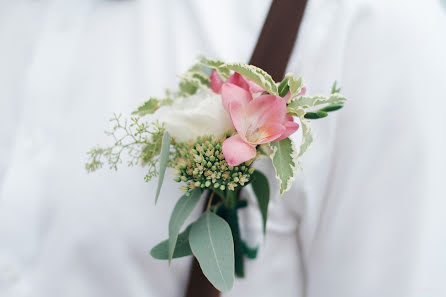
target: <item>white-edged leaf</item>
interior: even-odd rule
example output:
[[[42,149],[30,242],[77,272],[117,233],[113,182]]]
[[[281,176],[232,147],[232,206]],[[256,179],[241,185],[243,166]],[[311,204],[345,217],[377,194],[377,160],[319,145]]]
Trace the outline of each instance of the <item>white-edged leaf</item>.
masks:
[[[212,212],[207,211],[194,223],[189,235],[189,241],[192,252],[197,259],[204,274],[214,287],[223,292],[227,292],[233,287],[235,266],[234,249],[233,239],[231,230],[227,222]]]
[[[300,117],[304,115],[306,111],[305,110],[312,107],[319,105],[326,104],[336,104],[344,102],[346,99],[345,97],[337,93],[329,95],[329,97],[323,96],[310,96],[302,95],[304,96],[299,96],[291,101],[287,107],[287,113]]]
[[[286,76],[288,82],[290,94],[289,102],[288,103],[297,95],[302,91],[303,86],[303,82],[301,77],[296,78],[290,73],[289,72]]]
[[[312,134],[310,121],[303,118],[301,118],[302,136],[302,142],[300,146],[300,150],[298,156],[299,157],[303,155],[309,148],[313,142],[313,138]]]
[[[192,255],[192,251],[191,251],[189,243],[189,236],[190,230],[192,226],[190,224],[183,232],[179,234],[175,248],[172,258],[179,258],[187,256]],[[169,260],[169,241],[168,239],[161,242],[152,248],[150,252],[151,256],[156,259],[163,260]]]
[[[278,90],[276,85],[273,79],[268,73],[261,69],[255,66],[241,63],[232,63],[221,66],[221,68],[225,68],[236,72],[244,76],[254,82],[260,86],[269,93],[274,95],[278,95]]]
[[[286,138],[279,141],[273,142],[269,144],[272,150],[272,154],[270,156],[272,160],[273,165],[275,169],[276,175],[280,182],[280,195],[289,190],[295,178],[298,165],[297,157],[298,157],[294,144],[290,138]]]
[[[219,74],[222,78],[226,80],[230,75],[230,72],[228,68],[222,67],[225,63],[226,62],[216,59],[212,59],[206,58],[202,56],[203,57],[199,57],[200,63],[202,65],[206,67],[211,69],[215,69]]]
[[[270,189],[268,179],[261,171],[255,170],[252,175],[253,179],[251,183],[252,187],[258,203],[262,218],[263,227],[263,231],[265,234],[266,228],[268,208],[270,197]]]
[[[157,203],[162,185],[166,169],[167,168],[170,151],[170,137],[169,132],[165,131],[163,136],[160,154],[160,163],[159,176],[156,194],[155,200],[155,204]]]
[[[184,194],[178,201],[175,206],[171,215],[168,228],[169,238],[169,246],[168,250],[169,262],[170,262],[173,256],[179,232],[188,217],[199,201],[201,196],[201,188],[196,188],[189,193]]]

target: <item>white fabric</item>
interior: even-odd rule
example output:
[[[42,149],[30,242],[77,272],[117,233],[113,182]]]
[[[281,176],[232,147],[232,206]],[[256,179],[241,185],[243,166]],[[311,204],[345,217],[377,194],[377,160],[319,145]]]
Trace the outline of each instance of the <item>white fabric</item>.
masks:
[[[177,73],[184,71],[198,53],[234,61],[248,61],[270,1],[193,1],[17,0],[0,2],[0,296],[12,297],[181,296],[187,279],[190,259],[175,260],[172,265],[150,258],[147,250],[166,237],[168,217],[179,194],[177,184],[167,179],[158,206],[153,205],[154,183],[143,183],[144,168],[122,168],[117,172],[103,170],[87,176],[83,167],[86,160],[85,152],[93,145],[107,143],[107,137],[102,133],[112,112],[127,113],[149,95],[161,95],[164,88],[171,87]],[[446,11],[440,1],[387,1],[310,0],[289,70],[305,76],[309,94],[327,93],[336,78],[349,100],[344,110],[314,122],[315,143],[302,160],[305,170],[283,198],[275,194],[271,202],[267,236],[256,261],[247,261],[247,277],[236,281],[234,289],[223,296],[390,297],[446,296],[446,253],[444,171],[446,167],[445,110],[444,87],[446,83]],[[260,218],[254,202],[242,213],[243,235],[253,244],[261,237]],[[256,164],[273,179],[275,175],[267,161]],[[277,193],[277,182],[272,182],[272,193]],[[248,189],[243,195],[252,200],[252,194]]]

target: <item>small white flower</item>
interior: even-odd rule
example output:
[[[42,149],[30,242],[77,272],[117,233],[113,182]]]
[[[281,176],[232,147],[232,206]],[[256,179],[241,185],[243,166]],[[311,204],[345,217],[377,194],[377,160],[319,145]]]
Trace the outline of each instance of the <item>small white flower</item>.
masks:
[[[194,95],[187,97],[175,99],[173,105],[164,107],[159,110],[159,121],[164,123],[166,129],[169,133],[176,141],[183,142],[190,140],[195,140],[197,137],[207,135],[214,135],[218,137],[222,136],[225,132],[234,130],[229,114],[224,108],[220,94],[216,94],[209,89],[201,89]]]

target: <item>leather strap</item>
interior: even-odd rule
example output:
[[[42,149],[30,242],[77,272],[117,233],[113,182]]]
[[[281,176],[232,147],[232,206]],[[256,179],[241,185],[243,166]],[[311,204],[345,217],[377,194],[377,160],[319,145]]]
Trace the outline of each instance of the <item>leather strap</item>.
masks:
[[[259,37],[256,46],[249,63],[263,69],[271,75],[275,81],[280,81],[284,76],[289,59],[295,43],[307,0],[273,0]],[[186,297],[216,297],[220,296],[220,292],[211,285],[203,274],[197,261],[194,257],[191,269],[190,276],[187,288]]]
[[[261,68],[270,74],[276,82],[283,79],[289,59],[295,43],[300,25],[302,20],[307,0],[274,0],[271,6],[256,46],[249,63]]]

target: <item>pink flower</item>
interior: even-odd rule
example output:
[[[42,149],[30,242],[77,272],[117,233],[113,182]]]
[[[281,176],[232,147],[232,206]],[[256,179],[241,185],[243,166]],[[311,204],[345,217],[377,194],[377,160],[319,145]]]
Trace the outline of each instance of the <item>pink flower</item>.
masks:
[[[226,82],[229,83],[233,84],[242,88],[251,93],[257,93],[262,92],[265,90],[264,89],[255,83],[238,73],[235,73],[231,76],[230,76]],[[215,69],[213,69],[210,77],[211,83],[211,88],[215,93],[220,94],[221,92],[222,85],[225,83],[218,73]]]
[[[256,157],[256,145],[280,140],[287,137],[293,133],[298,129],[299,125],[295,123],[292,116],[286,114],[286,99],[273,95],[262,95],[254,99],[252,97],[251,88],[241,75],[237,76],[233,75],[233,80],[222,83],[219,89],[221,93],[224,107],[229,113],[233,124],[238,134],[229,138],[224,141],[222,150],[228,165],[235,166]],[[218,83],[214,82],[215,89],[217,90]]]

